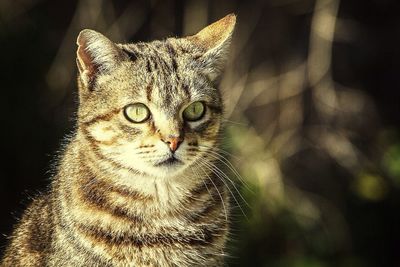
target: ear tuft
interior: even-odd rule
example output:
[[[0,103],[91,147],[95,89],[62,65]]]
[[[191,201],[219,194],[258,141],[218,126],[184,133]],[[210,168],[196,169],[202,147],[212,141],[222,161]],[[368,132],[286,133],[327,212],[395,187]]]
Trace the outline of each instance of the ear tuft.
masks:
[[[207,50],[214,49],[228,41],[232,35],[236,22],[236,16],[232,13],[206,27],[196,34],[196,35],[188,37],[188,39]]]
[[[80,32],[77,39],[77,43],[78,47],[77,52],[77,63],[81,79],[86,87],[90,88],[98,75],[111,70],[118,62],[121,55],[121,50],[111,41],[103,35],[93,30],[85,29]]]
[[[206,27],[195,35],[185,38],[194,45],[204,51],[203,55],[199,58],[205,74],[209,77],[210,80],[215,80],[219,75],[226,62],[228,52],[236,22],[236,15],[232,13]]]

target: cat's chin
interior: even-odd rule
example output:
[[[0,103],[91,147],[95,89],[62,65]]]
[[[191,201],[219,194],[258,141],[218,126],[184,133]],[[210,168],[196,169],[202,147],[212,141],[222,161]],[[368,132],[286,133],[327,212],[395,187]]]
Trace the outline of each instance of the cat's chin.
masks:
[[[183,165],[183,162],[179,159],[174,156],[172,156],[165,159],[164,159],[154,164],[155,167],[164,167],[171,168],[180,167],[178,166]]]
[[[181,173],[182,173],[185,168],[184,163],[178,160],[170,159],[166,160],[157,164],[153,167],[153,174],[157,176],[158,177],[164,177],[166,178],[179,175]]]
[[[151,166],[152,173],[156,176],[161,177],[165,177],[174,176],[178,174],[184,170],[185,168],[185,164],[182,160],[177,157],[173,155],[171,155],[167,157],[160,160],[156,162],[154,162],[153,166]]]
[[[145,165],[141,171],[144,176],[151,176],[155,178],[168,178],[176,176],[178,176],[183,173],[186,168],[185,166],[186,164],[182,161],[176,158],[169,158],[162,160],[155,163],[151,165]]]

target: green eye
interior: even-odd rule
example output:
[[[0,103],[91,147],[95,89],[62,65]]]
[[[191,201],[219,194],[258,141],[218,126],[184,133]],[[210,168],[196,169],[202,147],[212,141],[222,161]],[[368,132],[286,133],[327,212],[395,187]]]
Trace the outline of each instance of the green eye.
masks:
[[[187,107],[183,112],[183,118],[188,121],[194,121],[198,120],[202,118],[205,112],[205,106],[203,102],[197,101],[198,102],[194,102]]]
[[[127,105],[124,109],[124,114],[127,120],[131,121],[129,122],[139,123],[143,122],[149,118],[150,116],[150,112],[148,108],[144,104],[140,103],[135,103],[133,104]]]

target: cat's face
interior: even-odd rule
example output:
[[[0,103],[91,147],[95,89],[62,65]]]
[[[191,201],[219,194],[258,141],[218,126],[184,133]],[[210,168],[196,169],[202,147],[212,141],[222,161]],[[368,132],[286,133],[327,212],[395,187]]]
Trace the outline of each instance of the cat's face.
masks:
[[[213,85],[214,80],[220,71],[235,21],[234,16],[230,15],[206,28],[194,36],[179,39],[171,38],[164,41],[157,41],[150,43],[128,44],[115,44],[102,35],[90,30],[83,31],[78,38],[78,65],[80,72],[80,91],[79,128],[90,144],[90,149],[102,159],[116,167],[157,177],[163,177],[175,175],[207,160],[205,156],[217,142],[222,120],[222,103],[220,93]]]

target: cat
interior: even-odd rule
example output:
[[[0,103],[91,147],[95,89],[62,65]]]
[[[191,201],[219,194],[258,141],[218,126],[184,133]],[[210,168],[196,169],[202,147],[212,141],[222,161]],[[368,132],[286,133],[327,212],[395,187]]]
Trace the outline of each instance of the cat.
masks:
[[[96,31],[87,29],[81,31],[77,39],[77,56],[79,99],[76,130],[70,138],[60,158],[57,169],[48,190],[34,199],[23,215],[11,236],[2,261],[2,266],[220,266],[224,264],[225,248],[229,232],[229,190],[216,171],[217,146],[221,137],[223,117],[223,104],[220,92],[215,85],[226,61],[237,16],[230,14],[192,36],[145,43],[117,44]]]

